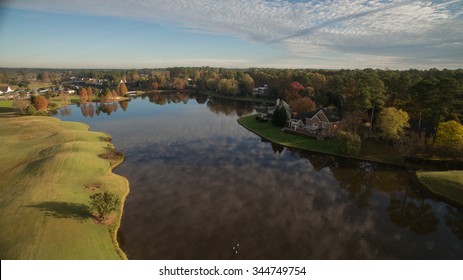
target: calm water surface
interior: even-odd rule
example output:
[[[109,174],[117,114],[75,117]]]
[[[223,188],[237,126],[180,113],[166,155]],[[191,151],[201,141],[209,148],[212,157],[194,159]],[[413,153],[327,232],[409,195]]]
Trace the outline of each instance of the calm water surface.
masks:
[[[414,186],[409,173],[392,167],[300,152],[269,143],[240,126],[236,121],[239,116],[253,112],[251,104],[175,94],[171,95],[152,95],[127,102],[102,105],[94,104],[81,107],[71,106],[60,111],[58,118],[88,123],[92,130],[107,132],[112,135],[115,146],[126,155],[126,160],[114,171],[130,180],[130,193],[126,201],[119,237],[123,249],[131,259],[463,259],[463,214],[462,210],[420,194]]]

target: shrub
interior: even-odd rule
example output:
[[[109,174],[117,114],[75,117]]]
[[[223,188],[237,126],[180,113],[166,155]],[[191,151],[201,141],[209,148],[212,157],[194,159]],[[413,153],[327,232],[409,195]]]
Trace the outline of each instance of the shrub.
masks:
[[[30,105],[26,107],[26,114],[29,115],[35,115],[37,112],[37,110],[34,105]]]
[[[90,202],[92,209],[96,212],[96,216],[99,221],[105,221],[111,213],[117,210],[120,204],[120,199],[118,195],[114,193],[108,192],[102,193],[97,193],[90,196]]]
[[[341,144],[341,150],[344,154],[352,156],[358,155],[360,153],[361,145],[361,139],[359,135],[350,132],[340,131],[338,134],[338,139],[340,140]]]

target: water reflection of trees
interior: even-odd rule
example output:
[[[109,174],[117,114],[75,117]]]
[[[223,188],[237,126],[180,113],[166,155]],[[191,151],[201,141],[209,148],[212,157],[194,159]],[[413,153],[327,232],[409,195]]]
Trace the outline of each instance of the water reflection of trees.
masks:
[[[169,93],[159,92],[155,92],[147,94],[148,97],[150,102],[161,106],[167,104],[176,103],[174,104],[179,103],[181,102],[186,104],[190,98],[189,94],[184,92]]]
[[[399,227],[404,228],[421,235],[427,234],[437,231],[438,219],[431,205],[426,202],[426,197],[412,187],[412,183],[410,175],[406,172],[378,164],[334,157],[326,155],[313,154],[290,149],[291,153],[308,159],[315,170],[318,171],[326,167],[329,168],[341,188],[345,189],[350,200],[354,202],[357,207],[361,208],[365,208],[371,205],[371,200],[374,192],[385,194],[387,195],[383,197],[389,197],[389,203],[387,209],[391,221]],[[446,222],[458,238],[463,239],[463,212],[451,207],[450,206],[446,218]]]
[[[438,220],[431,205],[425,202],[425,198],[423,196],[417,195],[418,193],[412,190],[407,186],[404,192],[396,193],[392,193],[390,197],[390,203],[387,209],[391,220],[397,225],[401,227],[407,228],[417,234],[423,235],[435,232],[437,229]]]
[[[120,101],[119,104],[123,111],[125,112],[127,110],[129,103],[129,101],[125,100],[124,101]]]
[[[70,106],[67,106],[63,107],[60,111],[60,115],[63,117],[71,116],[72,114],[72,110]]]
[[[110,115],[118,110],[120,105],[124,111],[126,111],[128,107],[128,101],[122,101],[118,103],[117,102],[105,103],[88,103],[80,104],[80,106],[81,112],[84,117],[88,117],[93,118],[95,114],[98,116],[102,113],[103,113],[109,116]]]
[[[463,240],[463,209],[458,209],[454,207],[448,206],[447,209],[448,210],[447,214],[445,218],[445,222],[456,236],[458,239]]]
[[[244,102],[228,100],[216,98],[209,98],[206,104],[209,110],[217,114],[223,114],[227,116],[234,115],[241,116],[249,114],[253,112],[253,104],[249,102]]]
[[[381,176],[381,173],[375,171],[375,164],[371,163],[339,158],[332,157],[332,163],[328,165],[333,175],[337,180],[341,188],[345,189],[350,200],[351,200],[356,204],[358,208],[365,208],[370,206],[372,193],[376,185],[375,183],[380,183],[382,180],[377,180],[376,176]],[[325,162],[329,160],[329,156],[326,156]]]
[[[212,112],[219,114],[223,114],[227,116],[235,115],[240,116],[249,114],[253,112],[253,104],[249,102],[244,102],[228,100],[219,98],[209,97],[203,94],[196,94],[185,92],[153,92],[146,95],[142,96],[143,99],[147,97],[149,101],[158,105],[163,105],[173,103],[187,103],[191,99],[195,99],[198,104],[206,104],[207,108]]]

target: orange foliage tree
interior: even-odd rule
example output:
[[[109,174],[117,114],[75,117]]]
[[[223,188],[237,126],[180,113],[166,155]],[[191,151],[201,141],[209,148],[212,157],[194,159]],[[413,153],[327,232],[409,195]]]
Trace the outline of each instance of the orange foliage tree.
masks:
[[[92,87],[88,87],[87,90],[87,100],[90,102],[94,101],[93,100],[93,95],[94,95]]]
[[[298,113],[298,114],[313,111],[316,109],[316,105],[314,101],[311,99],[307,97],[302,97],[304,98],[298,98],[291,101],[290,104],[292,111]]]
[[[80,93],[80,102],[82,102],[82,103],[87,101],[88,100],[88,96],[87,91],[85,88],[81,88]]]
[[[119,96],[125,96],[127,94],[128,90],[125,84],[126,83],[119,83],[119,85],[117,87],[117,92]]]
[[[36,96],[35,98],[34,96],[33,103],[34,107],[39,111],[44,110],[46,111],[48,108],[48,103],[47,99],[43,96]]]

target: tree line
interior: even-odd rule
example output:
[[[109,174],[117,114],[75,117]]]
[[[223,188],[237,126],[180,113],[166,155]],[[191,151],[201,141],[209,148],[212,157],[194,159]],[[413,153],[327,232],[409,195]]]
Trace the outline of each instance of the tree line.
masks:
[[[93,96],[114,97],[114,93],[108,88],[113,88],[117,95],[122,95],[116,87],[123,79],[131,90],[137,89],[147,91],[161,89],[192,90],[200,92],[211,91],[226,95],[234,95],[243,96],[252,95],[253,88],[267,85],[269,98],[283,98],[299,113],[322,107],[335,107],[347,122],[348,130],[357,133],[368,125],[369,132],[377,132],[387,141],[396,142],[395,136],[385,133],[387,129],[378,127],[385,123],[378,120],[381,113],[384,120],[386,113],[407,120],[403,127],[430,138],[435,142],[437,137],[440,124],[451,121],[461,124],[463,116],[463,69],[451,70],[440,70],[436,69],[422,70],[411,69],[401,71],[397,70],[363,69],[347,70],[278,69],[266,68],[232,69],[205,67],[172,67],[174,68],[152,69],[105,70],[91,69],[0,69],[0,83],[12,85],[37,81],[60,83],[72,77],[82,79],[104,79],[107,84],[103,88],[103,92]],[[404,116],[401,112],[405,112],[408,116]]]

